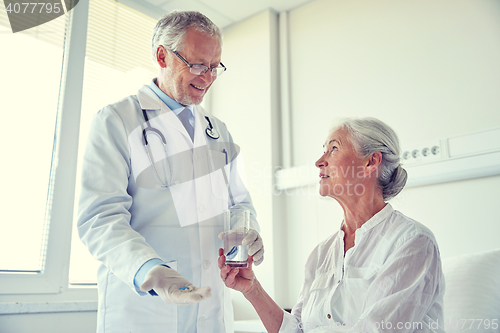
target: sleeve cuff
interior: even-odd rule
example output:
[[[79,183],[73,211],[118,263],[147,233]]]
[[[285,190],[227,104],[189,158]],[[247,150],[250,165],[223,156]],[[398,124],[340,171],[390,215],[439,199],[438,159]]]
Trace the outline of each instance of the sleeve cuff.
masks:
[[[134,285],[137,293],[141,295],[145,295],[149,294],[140,290],[140,287],[144,281],[147,274],[154,266],[160,265],[164,265],[168,267],[163,260],[162,260],[158,258],[154,258],[147,261],[143,264],[137,272],[134,278]]]
[[[293,315],[283,310],[283,320],[281,326],[279,330],[279,333],[299,333],[303,332],[301,328],[301,323],[299,319]]]

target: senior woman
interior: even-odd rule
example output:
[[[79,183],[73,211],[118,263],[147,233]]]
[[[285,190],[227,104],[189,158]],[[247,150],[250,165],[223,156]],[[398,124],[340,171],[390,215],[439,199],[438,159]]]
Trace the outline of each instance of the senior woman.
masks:
[[[443,303],[444,283],[438,246],[432,232],[424,226],[393,209],[386,201],[396,196],[405,186],[407,175],[400,163],[400,149],[398,139],[394,131],[384,123],[374,118],[346,119],[332,130],[324,146],[324,153],[315,164],[319,169],[320,195],[331,197],[339,203],[344,212],[344,218],[337,231],[317,246],[310,255],[305,266],[305,278],[298,300],[291,313],[284,312],[263,289],[252,270],[251,260],[248,269],[233,269],[224,265],[225,259],[223,251],[219,249],[219,264],[221,276],[227,287],[241,291],[254,307],[269,332],[334,332],[338,331],[361,332],[443,332]]]

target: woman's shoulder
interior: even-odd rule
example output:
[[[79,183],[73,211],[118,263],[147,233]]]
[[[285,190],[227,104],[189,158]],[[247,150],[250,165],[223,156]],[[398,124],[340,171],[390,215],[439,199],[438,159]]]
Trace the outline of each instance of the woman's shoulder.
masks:
[[[332,234],[331,234],[327,237],[321,241],[317,245],[314,249],[313,252],[315,252],[319,254],[324,253],[331,249],[335,242],[339,236],[339,231],[337,231]]]
[[[325,269],[325,262],[330,262],[332,258],[337,258],[338,251],[343,250],[343,241],[341,247],[339,242],[343,239],[339,237],[339,230],[329,236],[318,244],[316,246],[310,254],[305,267],[315,270],[322,266]]]
[[[389,217],[386,224],[389,232],[398,238],[397,242],[401,244],[406,242],[412,239],[423,237],[428,238],[432,242],[437,245],[433,232],[426,226],[422,223],[414,219],[407,216],[398,210],[394,210],[392,214]]]

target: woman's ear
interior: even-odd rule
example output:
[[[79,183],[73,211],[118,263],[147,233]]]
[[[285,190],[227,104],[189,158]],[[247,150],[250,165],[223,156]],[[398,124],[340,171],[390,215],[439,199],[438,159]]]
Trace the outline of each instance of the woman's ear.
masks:
[[[167,66],[166,61],[167,63],[167,51],[164,46],[160,45],[157,49],[156,52],[156,60],[159,65],[161,68],[165,68]]]
[[[371,155],[368,158],[366,162],[365,176],[368,177],[372,175],[373,173],[377,171],[382,161],[382,153],[380,152],[376,152]]]

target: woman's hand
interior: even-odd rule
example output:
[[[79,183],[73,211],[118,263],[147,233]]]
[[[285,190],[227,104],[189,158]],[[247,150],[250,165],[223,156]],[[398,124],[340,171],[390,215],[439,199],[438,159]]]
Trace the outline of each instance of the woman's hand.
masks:
[[[256,278],[252,268],[253,260],[253,256],[248,256],[248,268],[237,268],[231,269],[229,266],[225,265],[225,258],[223,249],[219,249],[219,254],[218,265],[221,271],[221,277],[227,287],[242,292],[245,298],[250,302],[257,312],[268,332],[276,333],[279,332],[284,316],[283,311],[264,290]]]
[[[221,271],[221,278],[224,282],[227,287],[241,292],[245,294],[251,291],[254,286],[255,279],[255,275],[252,269],[253,257],[251,256],[248,257],[248,268],[236,268],[232,269],[229,266],[225,265],[225,258],[223,249],[219,249],[219,254],[218,265]]]

